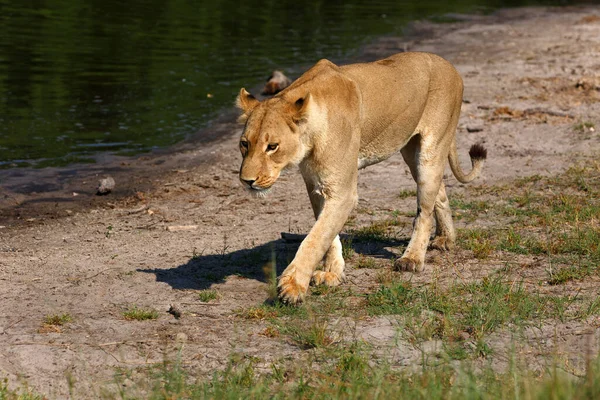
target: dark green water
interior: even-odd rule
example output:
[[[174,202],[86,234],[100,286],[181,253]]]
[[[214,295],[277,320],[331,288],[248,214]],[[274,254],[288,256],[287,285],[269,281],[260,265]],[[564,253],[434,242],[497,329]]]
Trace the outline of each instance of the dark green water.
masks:
[[[557,1],[464,0],[455,1],[425,0],[328,1],[138,0],[56,0],[52,1],[0,0],[0,168],[30,166],[43,167],[90,161],[99,152],[134,154],[173,144],[202,128],[220,110],[231,105],[241,86],[253,86],[265,79],[273,68],[291,69],[295,66],[312,64],[320,58],[342,59],[373,36],[400,32],[409,21],[451,12],[462,12],[516,5],[566,3]]]

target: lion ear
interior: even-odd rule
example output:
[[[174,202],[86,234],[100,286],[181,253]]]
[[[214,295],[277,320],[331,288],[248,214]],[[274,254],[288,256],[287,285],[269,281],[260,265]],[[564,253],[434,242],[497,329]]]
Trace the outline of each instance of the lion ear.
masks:
[[[242,112],[239,118],[239,122],[244,122],[248,117],[252,111],[260,102],[251,94],[243,88],[242,88],[236,100],[236,105]]]
[[[299,98],[295,101],[293,106],[294,110],[294,114],[293,118],[296,123],[304,120],[308,117],[308,113],[309,105],[312,99],[311,93],[308,93],[304,96]]]

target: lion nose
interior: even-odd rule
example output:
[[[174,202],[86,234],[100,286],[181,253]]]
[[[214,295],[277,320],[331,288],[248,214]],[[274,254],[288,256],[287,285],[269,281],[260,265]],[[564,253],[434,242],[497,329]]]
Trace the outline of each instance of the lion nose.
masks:
[[[252,187],[252,186],[255,181],[256,180],[249,180],[243,179],[241,180],[245,183],[250,187]]]

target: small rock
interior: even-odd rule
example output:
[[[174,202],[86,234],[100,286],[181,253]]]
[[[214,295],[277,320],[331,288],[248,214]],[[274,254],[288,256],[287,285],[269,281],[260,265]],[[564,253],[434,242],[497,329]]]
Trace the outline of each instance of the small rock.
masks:
[[[182,332],[180,332],[176,334],[176,336],[175,340],[178,342],[186,342],[188,339],[188,335]]]
[[[167,229],[170,233],[171,232],[189,231],[196,230],[198,227],[198,225],[183,225],[179,226],[168,226]]]
[[[466,128],[468,132],[478,132],[483,131],[483,126],[479,125],[468,125]]]
[[[182,312],[178,306],[174,304],[171,304],[169,309],[168,312],[168,313],[172,315],[177,319],[178,319],[182,316]]]
[[[97,189],[97,195],[105,195],[109,193],[113,190],[115,186],[115,182],[113,178],[109,176],[105,178],[100,180]]]

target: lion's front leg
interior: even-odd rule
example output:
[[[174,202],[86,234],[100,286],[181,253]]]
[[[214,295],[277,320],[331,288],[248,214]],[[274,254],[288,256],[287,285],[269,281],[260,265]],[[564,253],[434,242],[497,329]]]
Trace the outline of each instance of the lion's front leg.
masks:
[[[324,270],[318,270],[313,272],[312,279],[315,285],[324,284],[330,286],[338,286],[344,279],[344,272],[345,262],[342,253],[342,245],[339,236],[337,234],[330,247],[327,251],[324,258]],[[318,219],[321,213],[325,203],[325,198],[319,186],[314,183],[314,180],[308,177],[305,182],[313,210],[316,219]]]
[[[314,276],[316,283],[318,278],[320,283],[339,284],[343,276],[343,259],[341,255],[341,244],[338,235],[355,203],[356,199],[356,190],[354,186],[353,191],[337,198],[323,199],[323,206],[315,224],[300,246],[294,259],[282,274],[279,280],[279,286],[281,300],[294,304],[303,300],[307,292],[311,279],[316,268],[327,253],[326,266],[330,269]]]

